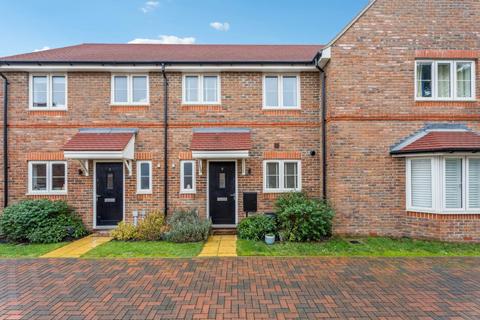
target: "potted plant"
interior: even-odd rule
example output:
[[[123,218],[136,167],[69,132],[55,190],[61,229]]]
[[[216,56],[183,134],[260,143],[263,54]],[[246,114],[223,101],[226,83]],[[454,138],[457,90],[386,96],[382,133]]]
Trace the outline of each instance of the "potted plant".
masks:
[[[265,242],[267,245],[271,245],[274,244],[275,240],[275,235],[272,233],[267,233],[265,236]]]

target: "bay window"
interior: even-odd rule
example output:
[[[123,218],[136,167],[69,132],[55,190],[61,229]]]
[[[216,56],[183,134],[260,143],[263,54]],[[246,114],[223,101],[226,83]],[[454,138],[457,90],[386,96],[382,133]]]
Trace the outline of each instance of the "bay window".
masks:
[[[423,212],[444,213],[452,213],[477,212],[480,208],[480,157],[470,156],[431,156],[433,157],[407,158],[407,210]]]
[[[301,191],[301,162],[297,160],[266,160],[264,163],[263,173],[264,187],[264,192],[278,192]]]
[[[473,61],[445,61],[441,60],[437,61],[432,60],[430,61],[417,61],[415,74],[416,82],[415,86],[416,96],[416,100],[441,100],[445,101],[452,100],[475,100],[475,65]]]
[[[201,75],[195,74],[197,75],[184,75],[183,80],[183,93],[182,104],[220,104],[220,80],[218,75],[208,75],[210,74]]]
[[[28,164],[28,194],[65,194],[67,191],[67,166],[65,161],[30,161]]]
[[[65,110],[67,107],[67,78],[65,74],[30,74],[29,97],[29,108],[33,110]]]
[[[125,75],[112,75],[111,86],[111,104],[115,105],[147,105],[149,102],[149,78],[147,75],[131,74]]]
[[[263,107],[266,109],[296,109],[300,108],[300,90],[299,77],[295,75],[265,75],[263,83]]]

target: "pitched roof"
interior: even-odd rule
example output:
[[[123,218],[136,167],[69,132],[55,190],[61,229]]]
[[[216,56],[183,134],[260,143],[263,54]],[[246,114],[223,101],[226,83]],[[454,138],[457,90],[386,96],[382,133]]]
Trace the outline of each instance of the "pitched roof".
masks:
[[[63,150],[66,151],[121,151],[125,149],[128,144],[135,133],[133,132],[107,132],[103,133],[97,132],[79,132],[74,136],[64,145]]]
[[[413,135],[392,149],[390,153],[394,155],[420,153],[445,152],[473,152],[480,151],[480,135],[467,129],[459,129],[455,130],[441,129],[432,130],[427,129]]]
[[[73,46],[5,57],[0,57],[0,62],[21,63],[44,62],[101,63],[109,62],[116,63],[160,63],[164,62],[175,63],[197,63],[201,62],[210,63],[238,63],[242,62],[259,63],[307,63],[312,62],[318,52],[322,49],[322,45],[194,45],[172,44],[81,44]]]
[[[251,138],[251,132],[247,129],[198,129],[194,130],[190,149],[193,151],[217,151],[240,150],[250,150],[252,145]]]

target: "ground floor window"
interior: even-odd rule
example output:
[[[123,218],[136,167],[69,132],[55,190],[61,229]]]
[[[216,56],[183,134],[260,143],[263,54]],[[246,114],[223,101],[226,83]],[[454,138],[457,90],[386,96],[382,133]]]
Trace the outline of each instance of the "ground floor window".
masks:
[[[148,194],[152,193],[152,165],[151,161],[137,161],[137,193],[140,194]]]
[[[407,210],[447,213],[466,212],[479,212],[480,208],[480,157],[468,156],[435,156],[431,157],[411,158],[407,159]]]
[[[31,194],[63,194],[67,192],[67,164],[63,161],[30,161],[28,164],[28,192]]]
[[[195,161],[181,161],[180,172],[180,192],[183,193],[194,193],[196,192],[195,181]]]
[[[266,160],[264,163],[263,172],[264,192],[280,192],[301,191],[301,161],[295,160]]]

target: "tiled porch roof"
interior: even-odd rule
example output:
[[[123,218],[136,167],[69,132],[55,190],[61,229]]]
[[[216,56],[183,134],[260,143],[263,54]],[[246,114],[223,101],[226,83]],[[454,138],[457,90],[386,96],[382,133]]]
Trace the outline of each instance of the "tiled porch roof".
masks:
[[[111,129],[113,130],[82,130],[76,134],[64,145],[63,150],[66,151],[120,151],[124,150],[132,138],[135,134],[135,131],[126,131]]]
[[[213,151],[246,150],[250,150],[252,146],[250,130],[246,129],[194,129],[190,150],[197,151]]]
[[[480,151],[480,135],[462,126],[453,127],[437,128],[427,128],[415,134],[393,148],[390,153],[393,155],[420,153],[445,152],[473,152]]]

